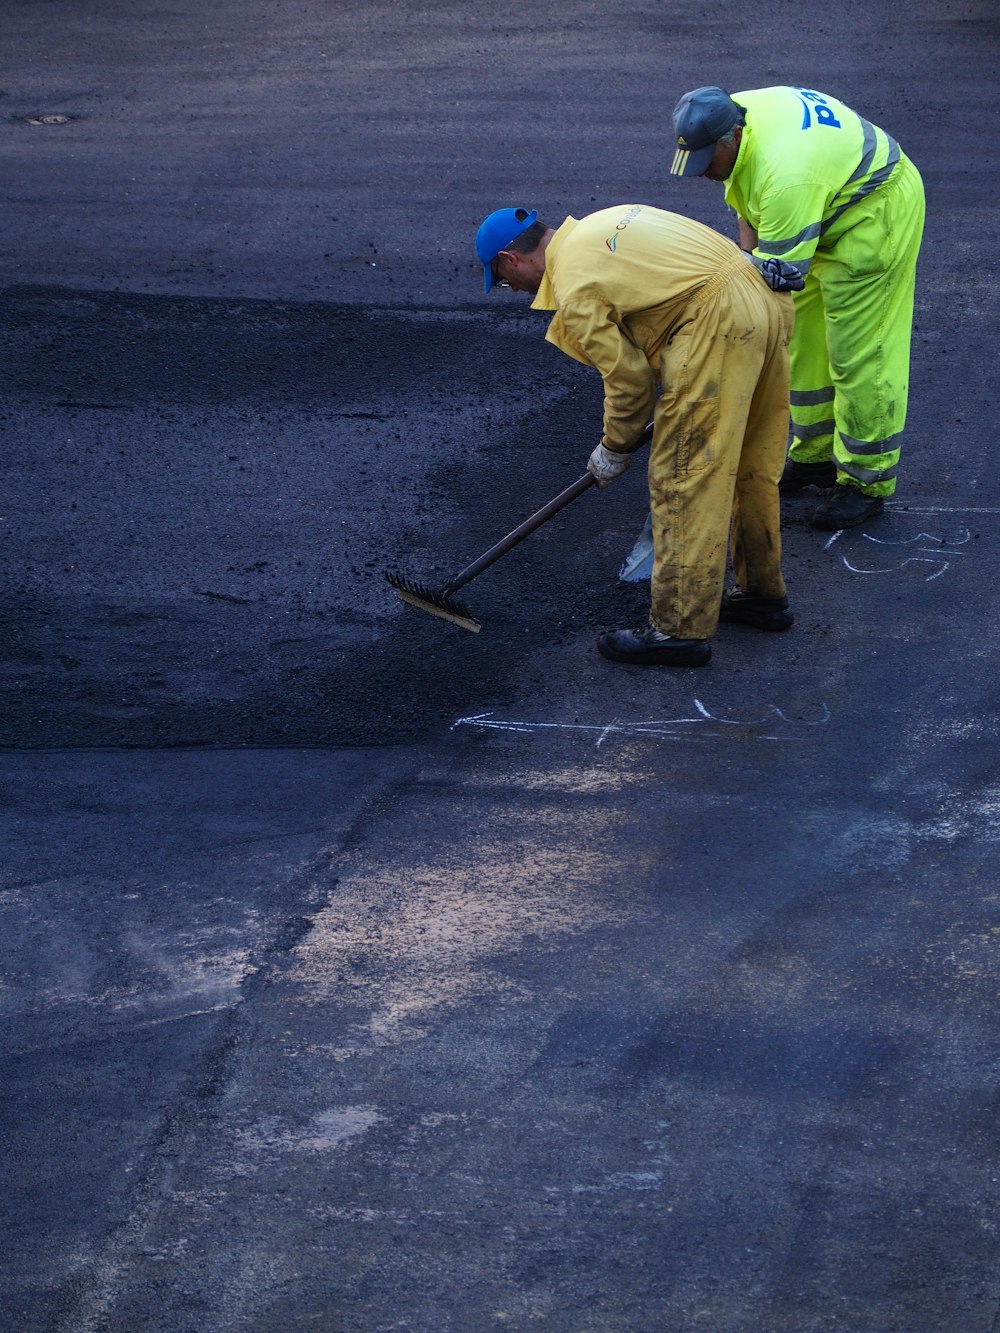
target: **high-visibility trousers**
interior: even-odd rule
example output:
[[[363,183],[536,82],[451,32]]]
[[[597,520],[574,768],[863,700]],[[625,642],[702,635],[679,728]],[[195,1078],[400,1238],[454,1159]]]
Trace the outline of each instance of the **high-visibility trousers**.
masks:
[[[791,405],[792,437],[788,456],[798,462],[836,461],[838,482],[850,483],[873,497],[894,494],[907,406],[916,262],[923,230],[925,207],[923,185],[917,169],[903,154],[888,180],[864,200],[850,206],[851,225],[829,250],[817,250],[802,291],[795,294],[796,322],[791,348]]]
[[[784,464],[788,440],[789,343],[795,312],[790,298],[770,291],[750,262],[740,256],[724,267],[692,300],[689,319],[660,351],[661,394],[657,401],[648,471],[654,551],[651,584],[651,619],[660,630],[680,638],[708,638],[716,631],[730,545],[735,580],[743,590],[773,599],[786,595],[782,574],[778,483]]]

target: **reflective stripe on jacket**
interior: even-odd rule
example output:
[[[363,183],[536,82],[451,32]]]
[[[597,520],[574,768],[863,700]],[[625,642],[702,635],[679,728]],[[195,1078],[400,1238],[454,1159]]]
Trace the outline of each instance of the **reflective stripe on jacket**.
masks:
[[[894,139],[833,97],[807,89],[782,86],[732,93],[733,100],[746,110],[746,123],[733,172],[726,183],[725,200],[759,233],[755,255],[764,258],[775,256],[807,272],[814,252],[831,248],[851,223],[850,207],[888,179],[901,153]]]

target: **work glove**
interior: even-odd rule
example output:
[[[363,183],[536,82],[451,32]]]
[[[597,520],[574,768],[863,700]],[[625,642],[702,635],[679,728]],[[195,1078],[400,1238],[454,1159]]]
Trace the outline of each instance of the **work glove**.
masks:
[[[598,487],[603,488],[630,467],[631,459],[630,455],[610,451],[602,444],[598,445],[589,458],[586,470],[595,477]]]
[[[794,265],[773,257],[762,261],[754,257],[752,261],[758,269],[767,285],[775,292],[801,291],[805,284],[805,280],[799,269]]]

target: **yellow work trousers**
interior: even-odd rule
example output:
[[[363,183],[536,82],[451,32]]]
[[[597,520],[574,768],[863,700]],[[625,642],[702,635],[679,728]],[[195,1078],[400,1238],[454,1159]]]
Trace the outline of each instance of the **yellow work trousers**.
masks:
[[[788,439],[789,345],[795,313],[790,297],[772,293],[749,262],[741,257],[728,265],[692,299],[688,320],[660,351],[661,394],[657,402],[649,468],[654,557],[651,590],[651,620],[662,632],[681,638],[709,638],[717,628],[730,542],[735,581],[745,591],[769,598],[783,597],[778,484],[785,459]]]

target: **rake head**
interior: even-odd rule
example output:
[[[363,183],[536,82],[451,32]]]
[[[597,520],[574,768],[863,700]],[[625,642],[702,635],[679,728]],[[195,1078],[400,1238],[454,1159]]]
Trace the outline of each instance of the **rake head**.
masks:
[[[386,579],[395,590],[402,601],[453,623],[472,632],[478,633],[482,626],[465,604],[447,592],[431,590],[395,572],[386,571]]]

